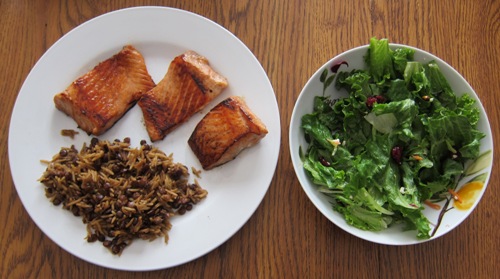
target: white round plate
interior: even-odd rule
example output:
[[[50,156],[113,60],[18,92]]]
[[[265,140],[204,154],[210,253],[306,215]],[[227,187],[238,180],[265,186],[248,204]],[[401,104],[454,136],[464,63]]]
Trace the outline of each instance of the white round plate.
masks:
[[[79,258],[98,265],[115,269],[135,271],[153,270],[171,267],[193,260],[211,251],[223,243],[239,230],[253,214],[267,192],[276,168],[280,145],[280,119],[276,98],[268,77],[257,59],[241,41],[221,26],[201,16],[177,9],[160,7],[137,7],[112,12],[95,18],[77,27],[58,40],[40,59],[27,77],[18,95],[12,115],[9,134],[9,157],[13,179],[21,201],[31,217],[43,232],[61,247]],[[51,204],[45,196],[43,185],[37,181],[46,168],[39,160],[49,160],[64,146],[75,145],[78,149],[92,138],[80,130],[72,119],[56,109],[52,97],[62,91],[74,80],[120,50],[125,44],[131,44],[143,54],[149,71],[156,83],[163,78],[172,59],[186,50],[193,50],[206,57],[213,68],[228,79],[229,87],[203,110],[155,145],[167,154],[174,153],[174,161],[202,170],[201,165],[189,147],[187,141],[195,126],[210,109],[224,99],[232,95],[242,96],[253,111],[267,126],[269,133],[260,143],[244,151],[234,160],[220,167],[201,173],[200,185],[208,191],[208,196],[185,215],[173,217],[168,245],[162,237],[152,242],[136,240],[119,256],[113,255],[99,243],[87,243],[85,224],[69,212]],[[135,106],[107,132],[98,138],[110,140],[130,137],[132,146],[138,146],[141,139],[149,140],[144,124],[140,108]],[[61,129],[73,129],[81,132],[73,139],[60,135]]]
[[[347,51],[333,58],[318,69],[305,85],[296,102],[292,115],[289,133],[290,151],[295,172],[302,187],[309,198],[319,211],[332,222],[345,231],[358,237],[376,243],[391,245],[405,245],[421,243],[442,236],[460,224],[475,208],[485,191],[490,176],[492,165],[493,143],[491,130],[486,113],[479,99],[472,88],[461,75],[444,61],[429,53],[413,47],[397,44],[390,44],[391,49],[402,47],[411,48],[415,50],[414,60],[424,63],[435,60],[457,96],[467,92],[477,101],[477,106],[480,110],[480,120],[478,124],[478,129],[487,135],[481,142],[481,151],[486,152],[485,161],[490,162],[479,172],[463,178],[458,184],[462,186],[472,179],[477,179],[478,175],[483,174],[483,187],[476,193],[473,206],[467,210],[460,210],[455,207],[452,200],[446,208],[449,209],[444,215],[440,224],[438,220],[440,214],[445,207],[445,201],[440,202],[441,210],[426,207],[424,214],[429,220],[431,224],[431,232],[437,226],[434,235],[428,240],[417,240],[416,231],[403,231],[403,226],[395,225],[383,231],[375,232],[361,230],[349,225],[341,214],[333,210],[329,198],[318,191],[316,186],[312,183],[305,171],[299,153],[299,147],[305,152],[308,146],[301,125],[301,116],[312,112],[314,97],[322,95],[323,85],[320,81],[320,76],[324,69],[328,69],[335,64],[344,61],[348,61],[348,67],[342,65],[339,71],[350,71],[354,69],[365,69],[364,57],[368,49],[368,45],[358,47]],[[337,91],[332,83],[325,94],[334,98],[346,97],[348,93]]]

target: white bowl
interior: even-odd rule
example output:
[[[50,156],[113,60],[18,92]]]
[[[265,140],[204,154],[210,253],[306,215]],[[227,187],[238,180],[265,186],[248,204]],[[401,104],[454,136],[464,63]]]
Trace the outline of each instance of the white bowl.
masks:
[[[330,198],[319,192],[316,187],[311,181],[305,171],[299,153],[300,146],[304,153],[309,145],[305,140],[303,131],[301,127],[301,119],[304,114],[311,113],[313,109],[313,100],[315,96],[322,95],[323,85],[320,81],[320,77],[324,69],[328,69],[333,65],[342,61],[348,61],[348,66],[342,65],[339,71],[350,71],[354,69],[366,69],[363,56],[367,53],[368,45],[359,47],[346,51],[327,62],[317,70],[305,85],[297,100],[292,114],[289,133],[289,138],[291,157],[296,174],[303,189],[309,198],[319,211],[332,222],[345,231],[360,238],[377,243],[391,245],[405,245],[421,243],[441,236],[452,230],[468,217],[477,205],[486,190],[491,171],[493,159],[493,143],[491,130],[486,113],[479,99],[472,88],[460,74],[445,62],[437,57],[425,51],[409,46],[397,44],[390,44],[391,49],[402,47],[415,49],[414,60],[424,63],[435,60],[455,93],[460,95],[466,92],[478,102],[476,104],[480,111],[480,120],[478,124],[478,129],[487,135],[481,140],[481,152],[486,154],[483,158],[483,162],[487,162],[486,167],[474,174],[463,178],[459,183],[459,189],[466,183],[482,174],[481,181],[483,185],[474,191],[473,205],[467,210],[456,209],[452,199],[447,208],[452,208],[445,213],[441,222],[431,238],[423,240],[417,239],[415,231],[403,231],[402,225],[394,225],[385,230],[378,232],[364,231],[347,224],[343,216],[332,209]],[[423,213],[431,222],[431,232],[438,223],[439,213],[444,209],[445,201],[439,203],[441,210],[432,209],[427,206]],[[336,97],[346,97],[347,93],[337,91],[332,83],[326,94]]]

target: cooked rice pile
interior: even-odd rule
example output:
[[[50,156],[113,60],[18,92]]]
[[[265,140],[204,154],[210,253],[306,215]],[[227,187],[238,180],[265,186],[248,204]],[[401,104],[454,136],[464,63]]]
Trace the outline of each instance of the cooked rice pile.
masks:
[[[207,196],[207,191],[201,188],[196,181],[192,183],[188,182],[189,173],[187,167],[179,163],[174,163],[173,158],[142,140],[140,148],[131,148],[129,138],[112,142],[103,141],[93,138],[89,146],[85,143],[79,152],[74,146],[64,147],[53,158],[39,181],[45,185],[46,195],[54,205],[62,204],[63,208],[71,211],[74,215],[83,217],[83,223],[87,224],[87,242],[99,241],[114,254],[119,254],[135,239],[153,240],[162,236],[168,241],[168,232],[171,227],[170,218],[176,214],[181,215],[192,209],[193,205]]]

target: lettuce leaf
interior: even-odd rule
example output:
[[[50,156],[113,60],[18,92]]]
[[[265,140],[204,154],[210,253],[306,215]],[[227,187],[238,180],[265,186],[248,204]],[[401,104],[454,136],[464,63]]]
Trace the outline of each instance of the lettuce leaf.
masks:
[[[413,49],[407,48],[397,48],[393,53],[393,63],[395,72],[397,77],[402,77],[406,68],[408,62],[413,60],[414,55],[415,51]]]
[[[378,40],[375,38],[371,38],[367,54],[365,58],[369,70],[368,71],[374,82],[378,84],[387,80],[392,79],[396,77],[393,64],[393,51],[390,49],[388,39],[382,39]]]

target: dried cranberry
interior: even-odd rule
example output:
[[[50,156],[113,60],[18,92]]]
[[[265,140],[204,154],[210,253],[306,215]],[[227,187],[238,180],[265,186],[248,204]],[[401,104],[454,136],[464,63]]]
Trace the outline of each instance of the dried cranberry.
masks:
[[[381,95],[374,95],[376,96],[371,96],[367,98],[366,104],[368,108],[372,108],[375,102],[376,103],[385,103],[386,101],[385,97],[384,97]]]
[[[399,165],[403,164],[402,163],[402,148],[398,146],[396,146],[392,148],[391,152],[391,156],[394,161]]]
[[[340,62],[339,62],[335,64],[331,67],[331,71],[334,73],[338,73],[337,72],[339,69],[341,65],[346,65],[347,67],[349,66],[347,62],[346,61],[342,61]]]
[[[330,162],[327,161],[324,157],[320,157],[319,160],[322,165],[326,167],[329,167],[331,165]]]
[[[377,101],[377,103],[385,103],[386,101],[385,97],[381,95],[376,95],[375,97]]]
[[[376,97],[372,96],[371,96],[367,98],[366,103],[366,104],[368,108],[372,108],[374,103],[378,102],[377,101]]]

